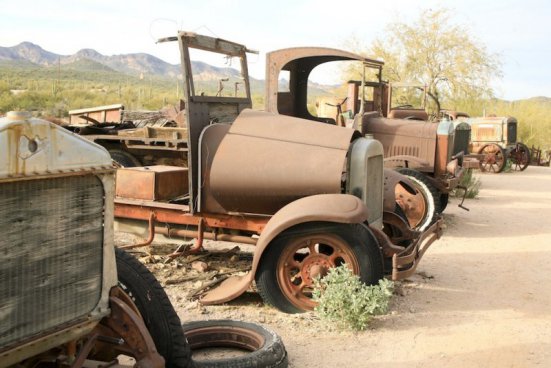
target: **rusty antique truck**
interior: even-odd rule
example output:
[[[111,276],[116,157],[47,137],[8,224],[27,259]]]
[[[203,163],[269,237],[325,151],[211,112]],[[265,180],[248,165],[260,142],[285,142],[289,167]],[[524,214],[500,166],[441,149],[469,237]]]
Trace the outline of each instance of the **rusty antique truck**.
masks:
[[[471,128],[471,138],[470,151],[484,155],[481,164],[481,169],[486,172],[499,173],[504,170],[507,159],[511,160],[511,169],[519,171],[523,171],[529,166],[531,157],[529,148],[524,144],[518,141],[517,136],[518,122],[516,118],[508,116],[503,117],[489,116],[483,117],[469,118],[464,120]]]
[[[456,188],[463,173],[462,160],[463,152],[453,154],[455,135],[454,124],[446,119],[437,123],[422,121],[420,114],[428,115],[423,111],[404,107],[389,109],[391,96],[383,97],[388,93],[387,84],[382,81],[383,62],[371,59],[349,52],[335,49],[314,47],[302,47],[278,50],[268,53],[266,63],[266,92],[265,109],[269,112],[352,128],[364,135],[368,134],[383,144],[385,167],[397,169],[414,183],[425,200],[426,206],[409,206],[407,200],[401,200],[402,188],[397,187],[398,204],[407,217],[411,226],[420,230],[428,228],[438,217],[447,205],[449,192]],[[311,103],[308,78],[319,69],[328,73],[327,65],[336,62],[344,63],[344,67],[356,64],[363,77],[361,81],[349,81],[346,96],[340,104],[340,110],[345,112],[346,118],[341,120],[343,114],[337,114],[335,118],[324,116],[315,116],[309,107]],[[384,118],[383,110],[389,115],[396,118]],[[282,78],[289,83],[281,84]]]
[[[314,279],[325,274],[330,267],[346,264],[366,283],[375,283],[386,274],[396,281],[413,274],[427,247],[441,235],[441,220],[421,232],[411,230],[406,221],[396,214],[396,186],[415,201],[418,193],[405,177],[393,171],[384,176],[382,146],[378,141],[362,137],[360,132],[278,114],[250,110],[251,100],[247,70],[246,47],[233,42],[181,31],[177,35],[160,41],[178,41],[181,54],[184,84],[188,147],[188,167],[155,166],[119,169],[117,176],[117,195],[115,202],[116,229],[148,235],[148,243],[157,235],[196,239],[195,246],[190,251],[200,249],[203,239],[221,240],[255,245],[251,270],[244,275],[231,277],[204,295],[200,302],[205,304],[222,303],[236,298],[248,289],[253,282],[266,302],[285,312],[292,313],[312,309],[315,305],[311,298]],[[231,67],[240,69],[241,95],[219,93],[220,89],[208,88],[194,72],[191,61],[197,53],[226,60]]]
[[[116,364],[119,354],[135,358],[136,366],[147,368],[188,367],[190,362],[190,349],[181,327],[180,321],[161,286],[141,263],[113,245],[113,201],[115,193],[115,170],[108,152],[99,146],[81,138],[54,124],[35,118],[24,112],[11,112],[0,121],[0,223],[3,233],[0,244],[3,260],[0,264],[0,367],[61,367],[108,366]]]

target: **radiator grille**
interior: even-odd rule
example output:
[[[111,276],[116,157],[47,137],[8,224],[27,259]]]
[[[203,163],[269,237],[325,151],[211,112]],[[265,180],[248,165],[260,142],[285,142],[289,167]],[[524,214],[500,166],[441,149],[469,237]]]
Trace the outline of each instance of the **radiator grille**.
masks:
[[[367,169],[368,171],[367,179],[368,197],[366,203],[367,207],[369,210],[369,217],[368,222],[372,223],[379,219],[383,211],[383,203],[381,195],[383,192],[383,186],[384,180],[382,176],[383,174],[383,157],[379,155],[380,156],[373,156],[368,159]]]
[[[4,346],[87,315],[99,301],[101,290],[104,194],[101,181],[95,175],[60,178],[29,180],[0,184],[0,228],[2,232],[0,239],[0,253],[2,257],[0,264],[0,346]]]
[[[462,123],[455,129],[455,136],[452,155],[462,152],[465,154],[469,154],[468,148],[471,135],[470,125]]]
[[[516,143],[517,139],[517,123],[515,122],[508,122],[507,125],[507,143],[510,144]]]

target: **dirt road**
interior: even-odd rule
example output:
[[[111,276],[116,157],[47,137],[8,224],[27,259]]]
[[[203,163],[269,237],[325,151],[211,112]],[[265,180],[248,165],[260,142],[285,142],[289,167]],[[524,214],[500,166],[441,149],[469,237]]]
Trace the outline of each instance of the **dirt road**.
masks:
[[[298,368],[321,367],[551,367],[551,168],[529,167],[525,172],[483,176],[479,199],[467,201],[470,213],[459,209],[456,201],[451,201],[445,216],[447,228],[443,237],[429,250],[412,280],[401,284],[392,305],[390,314],[377,319],[368,330],[360,333],[329,331],[322,329],[313,314],[285,315],[263,305],[257,294],[249,293],[229,305],[201,308],[182,301],[175,287],[167,288],[183,320],[222,318],[237,318],[265,324],[281,335],[289,353],[290,366]]]

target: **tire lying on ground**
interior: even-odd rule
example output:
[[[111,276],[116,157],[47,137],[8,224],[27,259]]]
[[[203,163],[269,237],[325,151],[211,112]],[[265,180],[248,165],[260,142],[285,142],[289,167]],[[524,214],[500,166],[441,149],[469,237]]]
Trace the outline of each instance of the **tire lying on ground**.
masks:
[[[133,301],[140,313],[158,351],[165,359],[166,367],[187,368],[191,366],[191,354],[190,347],[182,330],[180,320],[165,292],[155,277],[144,265],[131,255],[121,249],[115,248],[117,271],[119,285]]]
[[[192,351],[204,348],[235,348],[251,352],[244,355],[225,359],[201,360],[193,360],[193,367],[200,368],[248,368],[252,367],[263,368],[284,368],[288,366],[287,353],[281,339],[276,333],[257,324],[246,322],[230,320],[212,320],[208,321],[195,321],[182,324],[182,328],[187,338]]]

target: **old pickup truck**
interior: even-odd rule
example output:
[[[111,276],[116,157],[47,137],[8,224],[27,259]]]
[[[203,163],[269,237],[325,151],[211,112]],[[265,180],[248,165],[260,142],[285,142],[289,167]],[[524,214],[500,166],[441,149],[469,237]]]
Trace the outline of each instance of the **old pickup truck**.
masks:
[[[255,245],[251,270],[244,275],[231,277],[205,295],[200,301],[205,304],[226,302],[245,292],[254,281],[264,300],[282,311],[292,313],[312,309],[316,304],[312,301],[313,279],[325,274],[330,267],[346,264],[366,283],[373,284],[386,275],[396,280],[411,276],[426,250],[441,235],[441,221],[437,221],[422,231],[414,231],[396,211],[397,202],[396,193],[398,187],[405,197],[415,201],[419,193],[403,175],[383,169],[383,147],[377,140],[364,137],[357,131],[315,122],[306,119],[250,109],[251,105],[246,56],[248,49],[240,43],[180,31],[177,36],[166,38],[162,42],[177,41],[180,47],[185,91],[185,119],[187,126],[188,168],[168,166],[119,169],[117,176],[117,196],[115,200],[115,214],[119,230],[136,231],[147,236],[149,242],[157,235],[197,239],[192,251],[200,249],[203,239],[221,240]],[[240,69],[241,96],[225,95],[214,89],[204,87],[192,68],[191,57],[197,50],[225,60]]]

